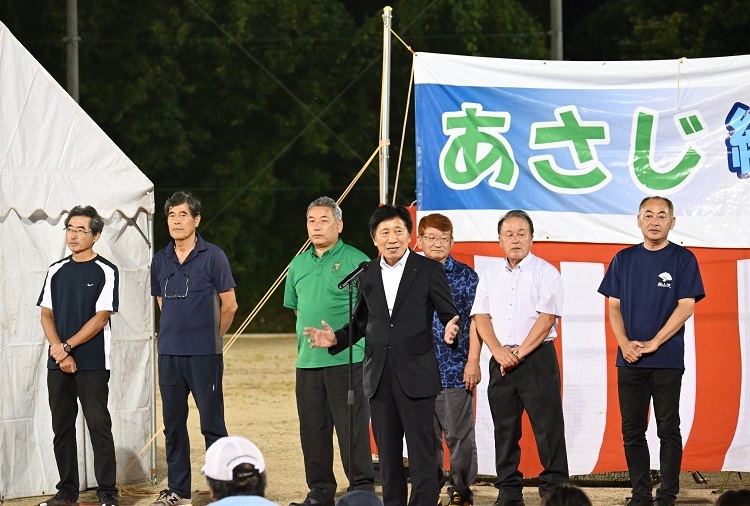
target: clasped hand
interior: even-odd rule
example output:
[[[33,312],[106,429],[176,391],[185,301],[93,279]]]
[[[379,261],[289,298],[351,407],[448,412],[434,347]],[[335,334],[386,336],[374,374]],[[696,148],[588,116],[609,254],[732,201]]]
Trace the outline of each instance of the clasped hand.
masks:
[[[62,343],[58,343],[50,345],[50,354],[57,364],[59,364],[70,355],[63,349],[63,344]]]
[[[72,356],[68,355],[68,356],[58,363],[62,372],[67,373],[74,373],[78,370],[75,362]]]
[[[521,359],[517,355],[513,353],[513,349],[499,345],[492,350],[492,354],[499,366],[503,376],[509,371],[516,367],[521,363]]]
[[[625,345],[621,347],[622,355],[626,362],[631,363],[637,362],[643,355],[653,353],[658,349],[658,346],[653,339],[645,342],[639,341],[628,341]]]

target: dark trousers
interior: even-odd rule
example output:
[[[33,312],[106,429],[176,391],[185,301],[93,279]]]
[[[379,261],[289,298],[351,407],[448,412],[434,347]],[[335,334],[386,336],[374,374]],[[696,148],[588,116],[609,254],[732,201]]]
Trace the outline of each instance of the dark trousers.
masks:
[[[652,398],[660,445],[661,483],[656,495],[668,499],[674,499],[679,491],[679,476],[683,450],[681,437],[679,408],[682,376],[684,371],[680,369],[659,369],[628,367],[618,367],[618,390],[622,424],[622,430],[625,454],[631,481],[633,497],[648,499],[652,496],[652,482],[650,472],[650,456],[646,436],[649,406]]]
[[[403,466],[403,439],[405,435],[408,450],[409,466],[409,474],[412,486],[408,504],[412,506],[434,506],[439,496],[437,473],[435,469],[434,428],[435,397],[411,398],[404,394],[389,358],[387,358],[377,391],[370,399],[373,430],[378,449],[381,471],[384,506],[403,506],[407,504],[407,483],[405,470]]]
[[[522,500],[522,474],[518,469],[521,452],[519,443],[522,435],[522,412],[526,411],[530,420],[543,470],[539,477],[539,494],[545,496],[556,486],[567,482],[569,478],[561,395],[559,366],[553,342],[546,342],[541,345],[518,366],[502,376],[498,365],[494,358],[489,363],[490,377],[488,388],[488,398],[494,425],[497,481],[495,485],[499,490],[498,497],[514,500]]]
[[[296,368],[296,391],[297,407],[300,424],[300,437],[304,460],[307,484],[310,490],[307,496],[326,506],[333,505],[337,486],[333,469],[333,432],[335,428],[344,470],[351,479],[348,490],[362,490],[374,492],[374,475],[369,436],[369,405],[363,394],[363,375],[361,363],[353,363],[352,368],[352,387],[354,396],[352,410],[352,463],[349,462],[349,446],[348,365],[308,369]]]
[[[201,431],[204,437],[206,448],[222,437],[228,436],[225,424],[222,383],[223,373],[223,355],[212,355],[180,356],[158,355],[159,383],[162,401],[168,481],[169,490],[184,498],[191,498],[191,475],[190,444],[187,427],[188,409],[188,394],[192,394],[199,412]]]
[[[473,392],[460,387],[443,389],[436,400],[435,423],[435,448],[440,480],[439,485],[441,489],[445,481],[443,466],[444,459],[443,444],[443,437],[450,453],[450,468],[448,480],[449,492],[455,491],[466,501],[473,503],[473,493],[470,488],[478,473],[477,452],[475,440],[474,411]]]
[[[98,486],[98,495],[110,494],[117,497],[116,478],[116,456],[111,427],[111,418],[107,407],[109,370],[87,370],[69,374],[56,369],[48,369],[47,382],[54,438],[53,442],[56,461],[60,478],[57,489],[69,496],[77,498],[80,487],[78,471],[78,459],[75,422],[77,416],[79,399],[89,432],[94,455],[94,471]]]

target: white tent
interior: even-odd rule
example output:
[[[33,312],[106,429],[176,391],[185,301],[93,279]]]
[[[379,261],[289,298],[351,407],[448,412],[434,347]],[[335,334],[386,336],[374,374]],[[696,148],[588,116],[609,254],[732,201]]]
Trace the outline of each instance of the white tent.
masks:
[[[154,427],[153,307],[148,286],[154,205],[152,184],[0,22],[0,372],[0,499],[55,493],[58,476],[52,446],[53,439],[46,387],[47,347],[39,321],[40,310],[36,305],[48,265],[68,254],[62,225],[69,209],[76,205],[93,205],[105,219],[104,233],[94,249],[120,268],[120,312],[112,317],[113,335],[109,406],[113,419],[113,433],[117,451],[118,475],[149,440]],[[78,417],[79,469],[82,487],[94,486],[93,458],[81,413]],[[153,450],[129,470],[122,483],[148,480],[154,465]]]

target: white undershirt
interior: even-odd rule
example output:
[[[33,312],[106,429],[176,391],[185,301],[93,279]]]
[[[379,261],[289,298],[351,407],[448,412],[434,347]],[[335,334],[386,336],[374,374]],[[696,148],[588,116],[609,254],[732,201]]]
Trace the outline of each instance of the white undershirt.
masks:
[[[410,252],[408,248],[405,253],[393,266],[387,264],[384,258],[382,256],[380,262],[382,279],[389,313],[391,316],[395,302],[399,286],[404,270],[406,261]]]

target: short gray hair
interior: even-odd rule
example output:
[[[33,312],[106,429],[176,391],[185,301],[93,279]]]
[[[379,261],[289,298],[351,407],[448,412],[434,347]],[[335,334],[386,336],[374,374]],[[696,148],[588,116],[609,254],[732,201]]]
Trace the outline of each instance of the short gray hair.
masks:
[[[667,205],[670,217],[674,217],[674,207],[673,202],[669,199],[665,197],[659,196],[650,196],[644,198],[639,205],[639,210],[638,215],[640,216],[647,202],[651,200],[661,200]]]
[[[314,200],[308,207],[306,213],[306,217],[313,207],[326,207],[330,208],[334,218],[338,221],[342,221],[342,211],[338,204],[332,199],[326,196],[322,196]]]
[[[184,203],[187,204],[192,218],[194,218],[201,215],[201,201],[195,197],[188,191],[178,191],[166,200],[164,207],[165,214],[168,218],[171,209]]]
[[[502,225],[506,219],[513,218],[520,218],[524,219],[527,223],[529,227],[530,234],[533,238],[534,232],[534,228],[532,220],[530,216],[525,211],[516,209],[508,211],[498,222],[497,229],[499,234]]]

